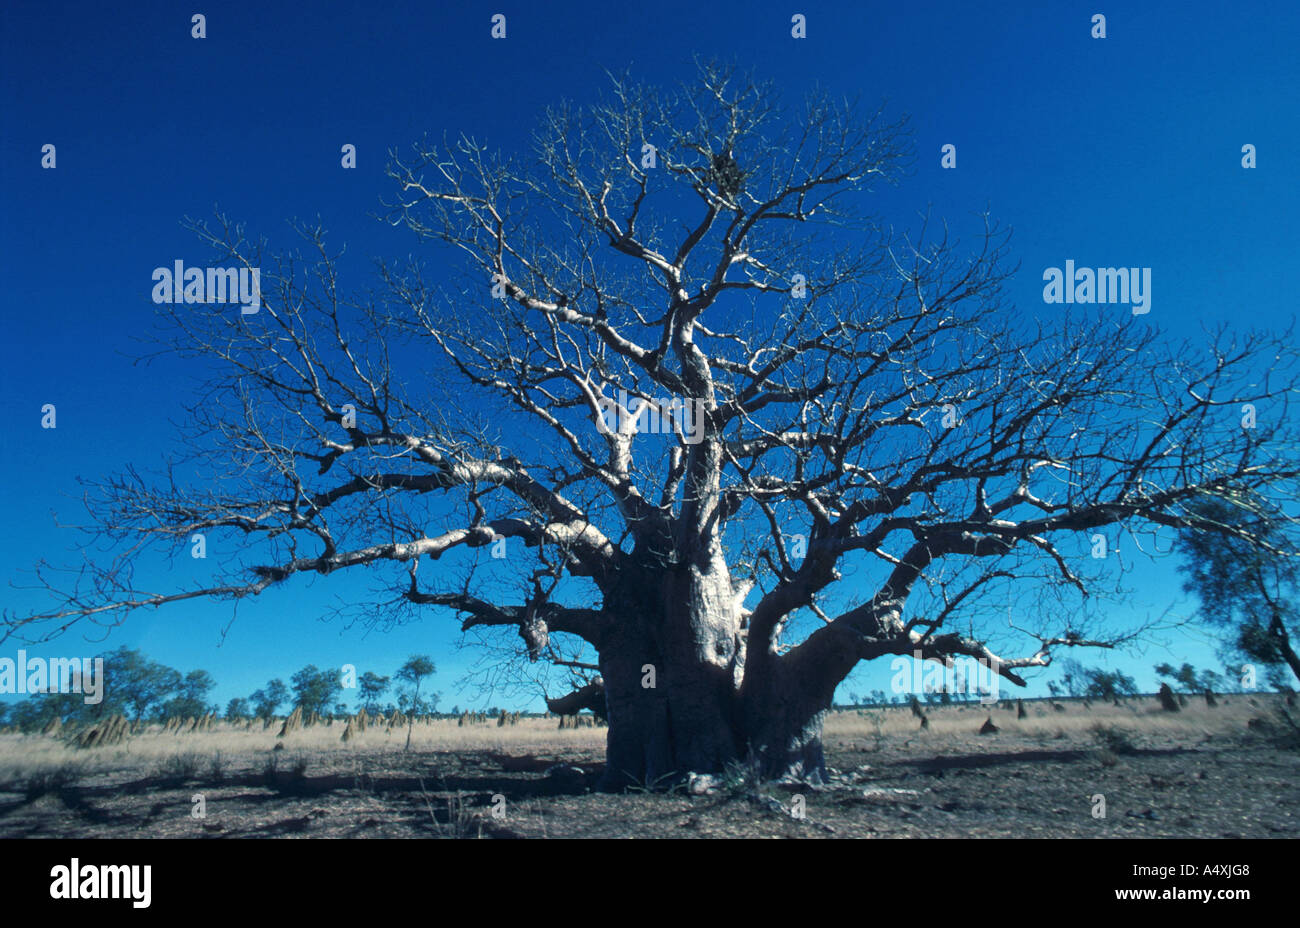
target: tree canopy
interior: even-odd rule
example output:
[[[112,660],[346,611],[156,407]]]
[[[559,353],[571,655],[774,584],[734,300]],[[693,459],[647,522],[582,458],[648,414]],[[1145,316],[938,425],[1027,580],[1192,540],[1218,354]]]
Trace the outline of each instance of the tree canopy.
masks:
[[[391,592],[355,606],[380,623],[431,611],[458,615],[463,629],[500,630],[525,658],[571,675],[577,701],[609,714],[609,775],[635,783],[757,756],[767,772],[821,775],[820,722],[838,684],[863,660],[906,653],[937,661],[976,658],[1016,685],[1066,647],[1113,647],[1142,629],[1100,629],[1096,602],[1114,587],[1119,533],[1197,531],[1268,549],[1256,524],[1206,518],[1203,505],[1264,494],[1300,473],[1295,427],[1280,413],[1241,425],[1242,405],[1277,413],[1295,390],[1296,354],[1289,333],[1214,331],[1202,345],[1179,344],[1109,308],[1070,307],[1050,316],[1019,312],[1006,300],[1009,238],[989,220],[968,246],[927,220],[905,232],[871,214],[871,192],[906,176],[912,153],[904,122],[820,92],[791,109],[773,88],[725,66],[703,65],[693,84],[665,92],[616,77],[603,101],[548,109],[527,154],[500,153],[469,137],[417,144],[412,155],[392,157],[388,218],[459,262],[460,275],[428,275],[419,262],[382,264],[378,292],[345,291],[322,229],[302,227],[310,259],[246,240],[239,226],[193,224],[221,262],[261,269],[263,309],[255,316],[161,304],[166,346],[213,373],[182,434],[194,460],[225,476],[214,486],[130,473],[94,483],[89,504],[100,537],[121,543],[114,557],[85,566],[72,590],[50,581],[51,610],[7,617],[8,635],[31,635],[199,597],[240,599],[308,575],[377,567]],[[175,552],[200,531],[238,538],[210,579],[188,590],[138,590],[129,567],[149,545]],[[995,621],[1014,598],[1019,619]]]

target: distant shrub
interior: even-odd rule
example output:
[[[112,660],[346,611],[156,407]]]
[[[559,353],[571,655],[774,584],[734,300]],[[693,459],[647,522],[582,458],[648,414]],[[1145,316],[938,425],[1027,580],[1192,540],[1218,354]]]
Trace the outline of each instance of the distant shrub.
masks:
[[[198,754],[190,753],[169,755],[161,760],[155,768],[155,774],[162,782],[177,785],[182,784],[196,777],[201,767],[201,760]]]
[[[1094,739],[1102,750],[1117,755],[1128,755],[1136,752],[1136,748],[1127,733],[1118,729],[1098,724],[1092,727],[1091,731]]]
[[[74,785],[85,775],[85,767],[79,763],[70,761],[59,765],[39,768],[28,775],[24,790],[27,801],[31,801]]]

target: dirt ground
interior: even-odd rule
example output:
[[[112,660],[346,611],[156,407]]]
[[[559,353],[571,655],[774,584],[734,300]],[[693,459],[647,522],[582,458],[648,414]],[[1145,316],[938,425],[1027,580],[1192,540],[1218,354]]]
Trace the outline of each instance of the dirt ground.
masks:
[[[1033,702],[1022,720],[1013,705],[931,708],[925,729],[907,708],[838,711],[827,720],[827,756],[834,775],[830,786],[753,784],[738,771],[712,785],[611,795],[590,790],[603,768],[603,729],[555,732],[555,720],[525,719],[515,728],[456,729],[454,721],[417,726],[410,753],[403,751],[404,733],[372,731],[348,744],[338,744],[341,726],[322,726],[277,740],[274,730],[137,736],[121,747],[79,750],[44,736],[0,735],[0,836],[11,837],[838,837],[1300,837],[1300,752],[1275,697],[1234,696],[1212,708],[1196,698],[1179,713],[1163,713],[1152,699],[1133,699],[1120,706]],[[1000,729],[993,734],[976,733],[987,718]]]

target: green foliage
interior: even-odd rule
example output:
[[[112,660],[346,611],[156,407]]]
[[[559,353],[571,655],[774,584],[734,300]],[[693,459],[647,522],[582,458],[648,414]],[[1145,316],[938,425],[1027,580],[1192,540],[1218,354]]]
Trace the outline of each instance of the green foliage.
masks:
[[[1120,671],[1106,671],[1099,669],[1090,669],[1085,672],[1088,680],[1086,695],[1090,698],[1105,700],[1113,700],[1121,696],[1130,696],[1138,694],[1137,686],[1133,678]]]
[[[398,698],[404,712],[415,715],[421,715],[433,711],[438,699],[437,693],[421,698],[420,691],[423,680],[437,672],[432,660],[426,655],[411,655],[395,675],[407,688]]]
[[[295,705],[301,708],[304,714],[314,712],[324,716],[336,697],[342,690],[341,670],[320,670],[314,665],[308,665],[291,676]]]
[[[1059,662],[1061,673],[1061,686],[1065,694],[1071,697],[1080,698],[1086,695],[1087,683],[1086,672],[1082,665],[1076,660],[1068,658]]]
[[[257,718],[268,719],[276,715],[279,708],[288,698],[288,689],[282,680],[277,678],[269,681],[266,687],[256,690],[249,698]]]
[[[1230,692],[1241,689],[1233,677],[1222,675],[1212,670],[1200,671],[1185,661],[1178,669],[1167,663],[1162,663],[1155,666],[1155,672],[1160,677],[1166,678],[1172,689],[1186,693],[1202,693],[1208,690],[1218,693]]]
[[[155,718],[161,713],[163,705],[181,690],[184,680],[180,671],[149,659],[140,651],[123,647],[104,655],[105,695],[100,715],[113,715],[119,709],[137,720]]]
[[[397,674],[399,680],[410,683],[417,683],[424,678],[436,672],[436,667],[430,658],[426,655],[413,655],[402,665]]]
[[[1109,671],[1098,668],[1085,668],[1077,660],[1066,659],[1060,662],[1064,692],[1072,697],[1105,700],[1113,700],[1119,697],[1136,695],[1138,691],[1136,683],[1133,678],[1117,670]],[[1060,692],[1060,688],[1053,688],[1049,683],[1049,690],[1054,696]]]
[[[1184,663],[1178,668],[1174,668],[1170,663],[1162,663],[1155,666],[1155,673],[1160,677],[1166,678],[1173,690],[1189,693],[1200,692],[1203,688],[1200,682],[1198,672],[1194,666],[1189,663]]]
[[[25,734],[39,731],[54,718],[65,720],[82,718],[91,707],[84,706],[81,694],[35,694],[13,705],[9,713],[9,723],[16,726]]]
[[[34,694],[8,709],[8,721],[25,732],[38,731],[53,719],[88,725],[119,714],[138,720],[159,720],[174,716],[197,717],[210,710],[205,698],[216,683],[207,671],[195,670],[183,675],[178,670],[150,659],[141,651],[122,647],[97,656],[103,661],[103,685],[101,702],[87,705],[84,694],[75,692]]]
[[[1199,521],[1199,528],[1182,532],[1176,543],[1185,590],[1200,600],[1199,618],[1226,631],[1228,648],[1251,661],[1275,667],[1295,658],[1291,643],[1300,631],[1300,611],[1297,607],[1297,594],[1300,590],[1300,563],[1282,553],[1297,550],[1293,519],[1257,496],[1247,496],[1236,502],[1209,498],[1189,508],[1189,515]]]
[[[391,678],[368,671],[359,678],[359,687],[362,707],[373,713],[378,705],[379,701],[390,686]]]
[[[722,773],[718,778],[717,787],[720,791],[732,797],[744,797],[753,794],[765,785],[759,771],[758,765],[751,759],[743,759],[727,763]]]
[[[207,695],[215,686],[215,681],[206,670],[194,670],[185,675],[178,688],[176,695],[166,701],[161,708],[161,715],[164,720],[175,718],[198,718],[214,708],[208,705]]]

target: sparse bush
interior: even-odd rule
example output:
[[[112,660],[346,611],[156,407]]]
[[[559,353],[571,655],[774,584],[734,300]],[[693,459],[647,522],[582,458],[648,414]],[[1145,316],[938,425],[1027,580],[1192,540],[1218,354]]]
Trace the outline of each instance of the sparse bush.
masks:
[[[459,839],[483,837],[484,825],[483,819],[466,805],[465,798],[458,792],[453,796],[447,796],[447,820],[445,824],[440,821],[421,778],[420,785],[434,830],[442,837]]]
[[[265,785],[281,793],[291,794],[301,789],[305,780],[305,774],[309,764],[309,759],[305,754],[297,753],[290,760],[287,769],[282,769],[279,763],[279,758],[274,754],[269,754],[264,764],[262,774]]]
[[[1248,720],[1247,727],[1251,730],[1264,736],[1280,749],[1289,750],[1300,750],[1300,725],[1282,705],[1277,705],[1274,717],[1253,717]]]
[[[24,790],[27,801],[32,801],[44,795],[70,787],[80,781],[85,774],[85,768],[81,763],[67,762],[59,765],[39,768],[28,775]]]
[[[196,753],[187,753],[170,755],[160,760],[155,769],[155,776],[163,782],[178,785],[196,777],[200,767],[200,758]]]
[[[1136,752],[1136,748],[1125,731],[1099,724],[1092,727],[1091,732],[1095,740],[1101,748],[1103,754],[1108,752],[1117,755],[1128,755]]]
[[[719,790],[733,797],[744,797],[749,796],[757,792],[762,783],[758,765],[751,760],[739,760],[727,764],[717,781],[717,786]]]
[[[870,750],[876,752],[881,750],[884,740],[883,725],[884,719],[884,715],[883,711],[865,711],[861,713],[869,721],[873,728],[872,735],[874,742]]]

